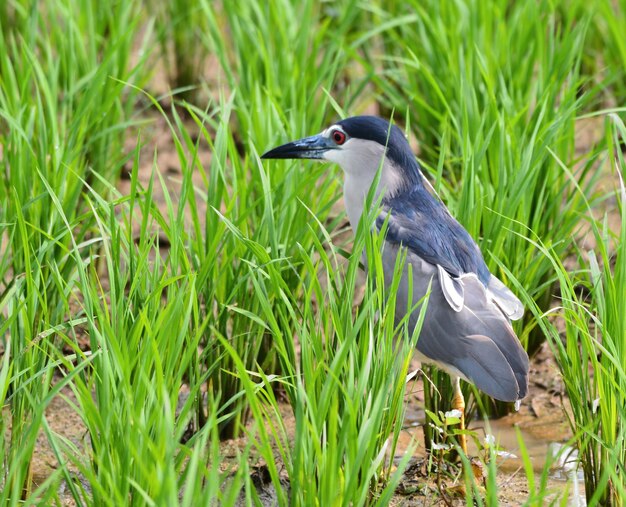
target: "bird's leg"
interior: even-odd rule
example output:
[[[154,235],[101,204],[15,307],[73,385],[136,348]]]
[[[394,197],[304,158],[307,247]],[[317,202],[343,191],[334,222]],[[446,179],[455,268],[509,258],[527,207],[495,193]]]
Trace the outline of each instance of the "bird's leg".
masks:
[[[452,409],[460,411],[460,430],[463,432],[465,429],[464,415],[465,407],[465,403],[460,384],[460,379],[458,376],[454,378],[454,396],[452,402]],[[462,432],[458,437],[459,444],[464,454],[467,456],[467,446],[466,435]]]

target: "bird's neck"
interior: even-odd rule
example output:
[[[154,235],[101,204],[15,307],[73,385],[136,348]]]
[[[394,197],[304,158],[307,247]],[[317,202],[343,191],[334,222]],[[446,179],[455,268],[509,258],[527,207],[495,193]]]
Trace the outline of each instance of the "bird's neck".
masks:
[[[371,184],[367,185],[362,179],[347,174],[344,183],[344,194],[345,208],[353,231],[356,233],[357,227],[361,216],[363,212],[365,200]]]
[[[345,177],[344,188],[344,198],[346,211],[352,228],[355,233],[359,222],[364,210],[366,199],[374,180],[375,176],[370,178],[347,173]],[[376,203],[380,197],[383,202],[398,197],[402,194],[415,192],[417,189],[412,187],[420,186],[423,191],[427,193],[420,182],[408,188],[399,181],[394,173],[383,171],[372,201]]]

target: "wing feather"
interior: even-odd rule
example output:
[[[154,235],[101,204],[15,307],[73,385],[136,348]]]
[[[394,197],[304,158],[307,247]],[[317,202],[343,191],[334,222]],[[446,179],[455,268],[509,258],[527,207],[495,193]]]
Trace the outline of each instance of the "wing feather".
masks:
[[[418,351],[430,361],[455,374],[460,374],[490,396],[503,401],[518,401],[528,393],[528,357],[515,334],[506,315],[487,296],[488,292],[475,274],[466,274],[454,280],[462,285],[463,305],[458,312],[448,300],[451,294],[459,296],[455,289],[450,290],[441,283],[441,270],[409,250],[406,261],[411,264],[413,295],[408,296],[408,282],[401,283],[397,295],[397,318],[401,319],[409,301],[416,302],[424,296],[430,285],[431,289],[424,320],[417,345]],[[385,265],[393,265],[399,246],[384,250]],[[420,314],[416,309],[410,317],[409,325],[414,327]],[[408,276],[408,266],[405,266],[404,276]]]
[[[437,264],[439,282],[443,293],[447,302],[454,311],[457,312],[461,311],[464,305],[464,290],[463,285],[459,278],[454,278],[441,266]]]
[[[492,275],[487,286],[488,296],[510,320],[518,320],[524,315],[524,308],[520,300],[496,277]]]
[[[407,250],[407,261],[412,267],[412,283],[401,282],[398,291],[396,313],[398,321],[404,316],[403,305],[418,301],[431,289],[425,317],[417,345],[418,351],[429,360],[455,374],[460,374],[492,397],[505,401],[516,401],[524,397],[528,390],[528,357],[512,329],[509,319],[521,318],[523,311],[523,305],[504,284],[490,273],[476,244],[463,227],[449,214],[444,206],[418,189],[415,195],[409,193],[386,202],[385,207],[377,219],[378,229],[387,221],[386,244],[383,259],[386,273],[393,273],[398,250],[404,246]],[[410,325],[415,326],[419,313],[416,309],[410,316]],[[412,286],[412,293],[409,299],[408,288]],[[405,265],[405,279],[409,267]]]

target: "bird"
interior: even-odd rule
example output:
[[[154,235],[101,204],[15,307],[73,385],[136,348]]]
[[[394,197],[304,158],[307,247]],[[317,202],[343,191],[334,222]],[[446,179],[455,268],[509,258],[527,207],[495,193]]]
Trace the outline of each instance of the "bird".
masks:
[[[435,365],[452,376],[454,391],[452,408],[460,411],[460,428],[464,429],[465,401],[461,391],[460,380],[468,381],[493,398],[503,401],[519,403],[528,393],[529,362],[527,354],[512,328],[511,321],[520,319],[524,312],[523,304],[504,283],[491,273],[477,244],[467,231],[452,215],[426,179],[406,137],[398,126],[378,116],[354,116],[337,121],[318,134],[281,145],[264,153],[261,159],[309,159],[333,162],[342,168],[344,175],[343,195],[346,211],[351,227],[355,233],[364,210],[366,197],[380,170],[380,174],[375,192],[380,210],[371,226],[385,231],[382,259],[386,285],[391,284],[397,256],[406,252],[406,261],[396,297],[396,323],[406,319],[407,303],[420,301],[430,291],[424,318],[417,342],[417,355],[420,360]],[[418,321],[420,309],[413,309],[408,319],[409,331],[413,330]],[[458,443],[466,456],[468,447],[462,430]]]

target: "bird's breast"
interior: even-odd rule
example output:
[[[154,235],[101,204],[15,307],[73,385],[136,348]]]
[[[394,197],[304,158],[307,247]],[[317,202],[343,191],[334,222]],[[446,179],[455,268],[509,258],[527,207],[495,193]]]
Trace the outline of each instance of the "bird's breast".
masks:
[[[359,178],[351,177],[347,174],[344,185],[344,201],[346,212],[352,228],[355,233],[357,229],[359,221],[362,215],[365,201],[371,182],[366,186],[366,182]]]

